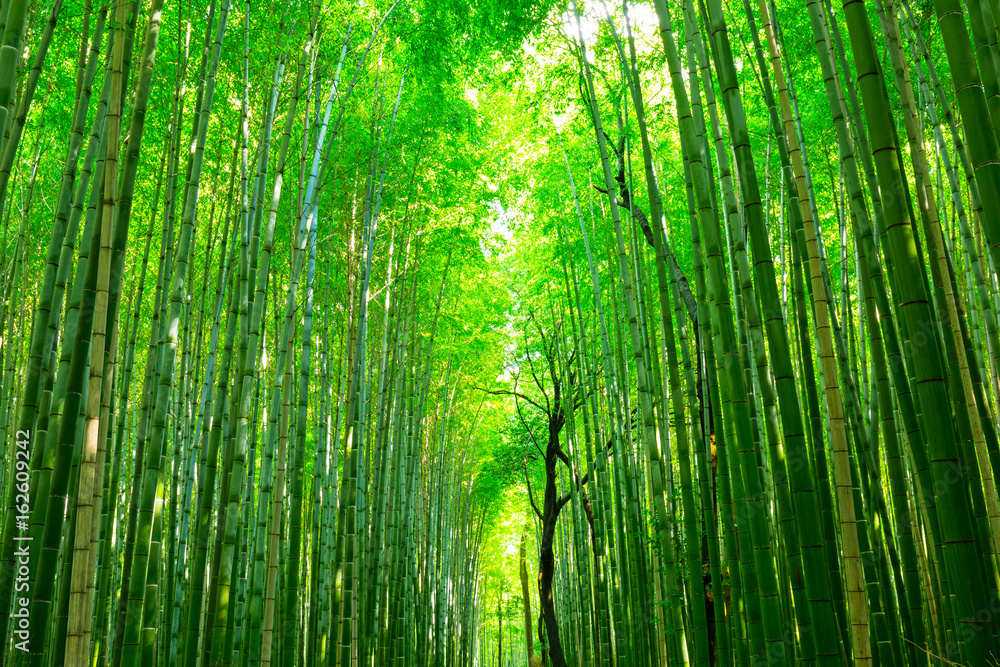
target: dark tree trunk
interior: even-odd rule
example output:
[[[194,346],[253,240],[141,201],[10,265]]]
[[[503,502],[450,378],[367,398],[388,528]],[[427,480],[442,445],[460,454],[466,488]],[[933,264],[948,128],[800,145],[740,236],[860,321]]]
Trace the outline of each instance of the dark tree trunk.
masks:
[[[560,512],[565,505],[572,500],[574,493],[570,491],[560,496],[557,485],[557,467],[561,461],[570,469],[571,483],[581,494],[592,473],[578,477],[573,463],[560,446],[560,433],[565,423],[565,409],[574,410],[574,383],[572,371],[567,377],[570,391],[564,393],[556,362],[557,358],[555,345],[549,342],[544,333],[539,330],[546,349],[551,392],[547,392],[532,369],[534,379],[545,398],[545,407],[515,392],[511,392],[532,404],[547,416],[547,443],[544,451],[535,443],[544,460],[545,479],[544,498],[541,509],[536,503],[525,465],[525,474],[531,505],[542,525],[539,547],[538,590],[539,594],[538,637],[542,645],[542,664],[553,667],[567,667],[559,632],[553,589],[555,574],[554,538]],[[593,513],[584,495],[585,507],[593,534]],[[609,440],[605,449],[610,449],[613,443]]]
[[[563,416],[561,410],[554,410],[549,422],[549,435],[545,458],[546,481],[542,517],[542,533],[540,545],[539,572],[538,576],[540,609],[539,634],[541,639],[543,628],[548,640],[549,664],[553,667],[568,667],[563,651],[555,611],[553,584],[554,576],[554,536],[559,513],[564,504],[557,495],[556,478],[556,468],[559,458],[559,436],[563,423]]]
[[[526,525],[522,534],[519,552],[519,571],[521,583],[523,611],[524,615],[524,628],[527,654],[530,662],[534,656],[534,649],[531,628],[531,611],[529,578],[527,566],[526,545],[528,525]]]

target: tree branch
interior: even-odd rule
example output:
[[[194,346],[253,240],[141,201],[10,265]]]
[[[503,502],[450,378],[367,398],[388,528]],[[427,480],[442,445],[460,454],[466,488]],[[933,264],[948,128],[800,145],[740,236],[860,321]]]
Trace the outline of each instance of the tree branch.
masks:
[[[564,495],[557,500],[555,508],[556,512],[560,511],[565,504],[573,497],[571,492]],[[579,481],[576,486],[581,489],[589,482],[594,463],[591,463],[590,469]],[[609,451],[613,445],[613,439],[609,439],[605,448],[605,451]]]
[[[673,252],[669,252],[669,264],[668,269],[676,279],[680,296],[684,303],[685,309],[692,324],[697,331],[698,316],[697,311],[697,302],[691,290],[689,282],[677,261],[676,256]],[[628,189],[622,185],[621,196],[617,203],[620,208],[628,210],[639,224],[649,248],[655,248],[653,233],[647,217],[643,211],[634,205]],[[594,185],[594,189],[608,196],[608,190]]]
[[[514,396],[532,405],[544,413],[548,414],[548,410],[533,400],[522,393],[515,390],[492,390],[476,386],[474,388],[490,395],[505,396]]]
[[[534,500],[531,486],[530,479],[527,473],[526,459],[523,459],[524,474],[531,506],[540,520],[543,520],[543,514],[539,510]]]
[[[544,460],[545,456],[544,453],[538,445],[533,433],[526,420],[525,420],[516,396],[515,398],[515,404],[519,419],[527,432],[532,443]]]

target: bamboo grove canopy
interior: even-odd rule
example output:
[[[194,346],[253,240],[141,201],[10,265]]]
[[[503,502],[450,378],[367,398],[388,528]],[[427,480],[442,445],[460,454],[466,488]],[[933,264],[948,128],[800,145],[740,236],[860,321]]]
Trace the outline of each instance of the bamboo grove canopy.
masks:
[[[258,3],[254,0],[0,0],[0,572],[0,667],[488,667],[619,667],[807,665],[877,667],[1000,665],[1000,282],[1000,0],[954,0],[367,0]]]

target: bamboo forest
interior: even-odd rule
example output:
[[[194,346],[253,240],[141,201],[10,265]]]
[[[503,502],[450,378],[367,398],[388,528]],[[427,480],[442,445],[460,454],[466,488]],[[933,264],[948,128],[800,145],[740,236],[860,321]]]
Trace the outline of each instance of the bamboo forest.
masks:
[[[1000,667],[1000,0],[0,0],[0,581],[0,667],[921,667]]]

